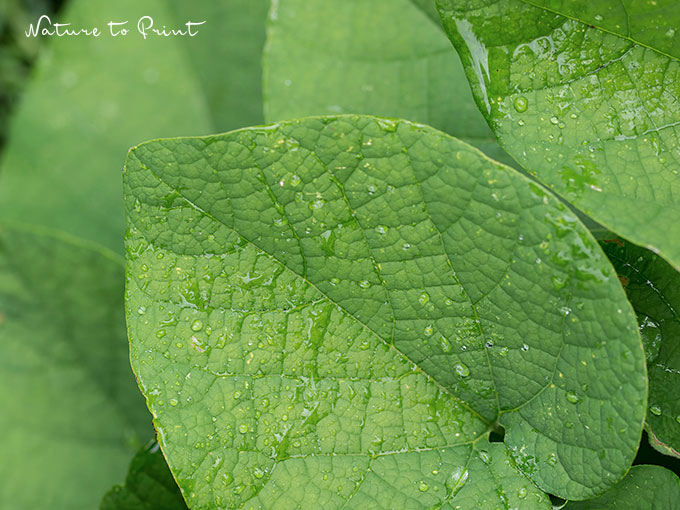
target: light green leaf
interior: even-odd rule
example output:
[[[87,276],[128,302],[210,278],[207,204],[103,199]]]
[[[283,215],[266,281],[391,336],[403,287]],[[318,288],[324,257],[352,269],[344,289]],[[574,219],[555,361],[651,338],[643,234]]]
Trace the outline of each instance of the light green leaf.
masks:
[[[210,137],[153,141],[132,149],[125,167],[127,273],[126,304],[133,366],[154,416],[160,443],[191,507],[290,508],[324,502],[326,508],[383,508],[446,508],[473,501],[491,508],[533,489],[506,460],[502,445],[488,444],[487,433],[499,424],[506,427],[505,443],[519,469],[545,491],[580,499],[603,492],[625,474],[638,446],[645,414],[647,390],[643,351],[633,312],[608,261],[593,238],[568,209],[539,186],[454,138],[422,125],[370,117],[342,116],[297,120]],[[530,496],[521,508],[544,507],[548,502]],[[457,481],[468,468],[470,477],[459,494]],[[494,460],[486,468],[476,460],[488,455]]]
[[[264,78],[264,107],[266,121],[271,122],[311,115],[347,113],[370,114],[407,119],[432,125],[477,146],[491,156],[508,164],[514,163],[499,146],[475,104],[460,60],[450,47],[439,22],[435,22],[408,0],[279,0],[273,4],[267,29],[268,37],[263,58]]]
[[[75,510],[96,508],[104,491],[123,477],[131,456],[151,431],[150,422],[130,372],[122,306],[123,282],[122,260],[107,251],[46,231],[8,225],[3,221],[0,237],[0,398],[2,409],[0,416],[0,509]]]
[[[141,449],[132,460],[124,486],[116,486],[105,495],[100,506],[100,510],[186,510],[187,506],[160,450],[158,443],[154,440],[150,442]]]
[[[265,1],[251,1],[252,9],[241,9],[243,2],[220,2],[220,6],[210,6],[213,2],[173,2],[174,12],[164,0],[135,1],[73,0],[61,17],[75,27],[98,27],[108,32],[108,20],[128,20],[128,36],[72,37],[54,37],[36,67],[34,77],[15,116],[0,175],[0,217],[57,228],[121,252],[124,227],[121,200],[120,162],[127,149],[138,140],[161,136],[202,134],[261,122],[261,112],[254,112],[261,103],[259,77],[250,75],[255,69],[242,66],[243,56],[234,47],[249,53],[251,62],[259,62],[261,49],[255,49],[263,36],[253,29],[246,44],[241,44],[242,32],[232,29],[224,30],[223,19],[229,19],[229,26],[240,23],[250,28],[256,21],[250,18]],[[137,20],[144,15],[152,16],[156,27],[184,27],[185,21],[207,22],[197,28],[199,34],[192,38],[149,36],[145,41],[137,31]],[[196,57],[197,52],[216,57],[209,63]],[[234,97],[227,100],[215,90],[216,85]],[[262,13],[259,31],[264,32],[264,17]],[[229,116],[219,109],[229,107]]]
[[[466,2],[437,0],[445,29],[460,53],[479,106],[504,147],[524,168],[602,225],[637,244],[655,250],[678,269],[680,265],[680,149],[678,133],[680,122],[680,65],[677,52],[677,4],[668,2],[614,1],[585,2],[581,1],[473,0]],[[627,19],[614,14],[629,8]],[[662,16],[668,36],[658,22]],[[533,4],[550,5],[550,9]]]
[[[571,502],[564,506],[565,510],[677,510],[680,506],[680,480],[673,472],[660,466],[648,465],[639,465],[632,468],[628,474],[622,481],[600,497],[592,500],[581,502]]]
[[[181,23],[187,20],[207,21],[200,28],[200,36],[183,40],[182,47],[187,51],[192,69],[200,84],[202,92],[209,109],[213,132],[221,132],[263,123],[261,72],[261,57],[265,40],[265,22],[270,0],[237,0],[189,2],[185,0],[167,0],[174,19]]]
[[[641,334],[646,353],[649,379],[649,406],[646,423],[651,445],[663,453],[680,457],[680,351],[677,346],[680,339],[680,275],[660,257],[647,250],[611,237],[603,243],[604,250],[616,269],[629,299],[637,314]]]

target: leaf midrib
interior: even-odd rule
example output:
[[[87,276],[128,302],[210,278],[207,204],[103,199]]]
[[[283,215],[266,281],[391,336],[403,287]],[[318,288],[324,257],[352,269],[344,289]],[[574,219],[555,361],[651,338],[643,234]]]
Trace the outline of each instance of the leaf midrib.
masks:
[[[440,390],[454,400],[460,405],[473,414],[491,429],[492,423],[480,413],[445,387],[402,352],[393,344],[388,342],[380,335],[370,327],[363,322],[359,320],[344,307],[332,299],[312,282],[292,269],[282,261],[256,243],[234,229],[200,207],[188,198],[178,189],[170,184],[150,168],[143,163],[140,158],[134,155],[141,168],[149,172],[157,179],[179,194],[191,207],[218,223],[224,226],[241,237],[247,242],[256,248],[263,251],[269,258],[275,261],[282,266],[285,270],[290,272],[302,279],[329,302],[337,307],[350,318],[358,324],[391,350],[398,354],[403,360],[416,367],[416,371],[424,376],[430,381],[434,383]]]

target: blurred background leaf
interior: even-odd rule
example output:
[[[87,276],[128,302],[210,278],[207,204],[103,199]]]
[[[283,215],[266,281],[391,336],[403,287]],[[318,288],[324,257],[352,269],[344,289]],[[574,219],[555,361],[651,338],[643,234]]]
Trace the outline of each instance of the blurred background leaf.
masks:
[[[267,2],[263,0],[219,2],[185,2],[165,0],[134,1],[72,0],[60,18],[76,27],[98,26],[108,31],[107,22],[113,20],[129,20],[130,33],[125,37],[51,37],[35,68],[33,78],[13,119],[5,154],[0,166],[0,216],[61,229],[121,252],[123,231],[121,165],[127,150],[132,144],[151,138],[206,134],[262,122],[260,74],[260,58]],[[186,21],[206,21],[195,38],[149,36],[145,41],[136,31],[137,20],[144,15],[153,16],[156,26],[182,27]]]
[[[108,250],[41,228],[19,226],[3,222],[0,241],[0,401],[3,405],[0,420],[0,509],[95,509],[104,490],[123,477],[132,454],[152,432],[151,421],[130,369],[122,302],[124,275],[122,260]]]

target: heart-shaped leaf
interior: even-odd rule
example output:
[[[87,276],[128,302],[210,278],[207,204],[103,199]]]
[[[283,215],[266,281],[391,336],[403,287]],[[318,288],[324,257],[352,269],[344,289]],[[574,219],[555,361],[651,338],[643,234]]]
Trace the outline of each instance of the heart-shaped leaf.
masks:
[[[96,508],[104,491],[123,477],[131,456],[151,431],[150,420],[130,372],[122,303],[124,277],[122,259],[108,251],[51,231],[2,223],[0,238],[0,401],[2,405],[0,422],[0,508],[65,510]]]
[[[549,504],[514,465],[544,490],[575,499],[600,494],[622,477],[636,453],[645,414],[647,388],[643,351],[634,316],[612,268],[595,241],[571,212],[541,187],[462,142],[426,126],[372,117],[343,116],[297,120],[210,137],[154,141],[132,148],[125,169],[127,277],[126,304],[133,365],[154,416],[161,446],[191,508],[287,508],[324,503],[324,508],[422,508],[478,505],[542,508]],[[489,430],[506,427],[505,445],[488,443]]]
[[[674,3],[630,0],[575,1],[481,0],[465,1],[437,0],[444,26],[461,56],[478,103],[504,149],[532,174],[601,224],[633,242],[658,252],[676,267],[680,269],[680,81],[680,37],[677,33],[680,11]]]
[[[403,118],[432,125],[476,146],[494,158],[509,164],[515,163],[496,143],[494,136],[476,106],[460,60],[453,52],[437,18],[436,24],[419,8],[426,9],[424,0],[419,7],[407,0],[280,0],[273,5],[267,30],[268,40],[263,57],[265,119],[271,122],[311,115],[347,113],[369,114]],[[431,11],[435,2],[428,0]]]
[[[663,453],[680,457],[680,351],[677,346],[680,339],[680,274],[656,254],[616,238],[609,238],[603,242],[604,250],[616,269],[629,299],[637,314],[639,326],[646,353],[649,379],[649,406],[646,423],[651,444]]]

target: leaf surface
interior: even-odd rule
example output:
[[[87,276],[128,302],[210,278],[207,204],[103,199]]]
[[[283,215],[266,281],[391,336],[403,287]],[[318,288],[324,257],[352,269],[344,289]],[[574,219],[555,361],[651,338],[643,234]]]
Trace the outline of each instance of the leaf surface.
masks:
[[[133,365],[154,416],[160,443],[191,508],[208,508],[211,502],[236,508],[287,508],[324,501],[328,508],[392,508],[449,508],[463,501],[494,506],[534,490],[513,468],[513,464],[545,490],[578,498],[600,493],[622,477],[636,452],[643,424],[647,391],[643,352],[634,316],[612,269],[592,237],[569,210],[539,186],[461,142],[426,126],[371,117],[344,116],[298,120],[211,137],[153,141],[132,149],[125,167],[127,276],[126,304]],[[488,443],[487,434],[497,421],[506,428],[505,442],[514,462],[507,460],[503,445]],[[468,469],[471,477],[459,494],[451,480]],[[522,508],[543,507],[549,503],[531,496]]]
[[[478,147],[494,158],[509,164],[515,164],[499,146],[475,104],[460,59],[452,52],[438,20],[434,21],[427,16],[434,8],[434,2],[419,1],[419,7],[407,0],[282,0],[273,4],[267,30],[268,38],[263,57],[265,119],[270,122],[312,115],[348,113],[369,114],[408,119],[434,126]]]
[[[633,467],[622,481],[600,497],[588,501],[578,502],[571,502],[564,506],[565,510],[677,510],[680,506],[680,479],[671,471],[661,466],[649,465],[639,465]]]
[[[105,495],[100,506],[100,510],[186,510],[187,506],[161,452],[158,444],[155,440],[142,447],[132,460],[124,486],[116,486]]]
[[[437,0],[444,26],[463,60],[477,103],[506,151],[534,176],[601,224],[638,245],[654,249],[676,267],[680,267],[680,148],[678,127],[680,123],[680,65],[676,48],[677,5],[667,2],[609,1],[585,2],[506,0],[474,0],[467,2]],[[658,24],[663,16],[667,33]]]
[[[0,399],[2,403],[0,447],[0,508],[66,510],[95,508],[99,503],[102,493],[123,477],[131,456],[151,431],[150,421],[130,372],[122,306],[123,280],[122,260],[106,251],[48,231],[16,226],[3,222],[0,237]]]
[[[649,251],[612,237],[603,242],[604,251],[615,267],[629,299],[637,314],[639,326],[646,353],[649,381],[649,406],[646,422],[646,426],[652,446],[666,454],[680,457],[680,351],[678,347],[680,343],[680,274],[659,256]]]
[[[48,48],[37,63],[33,78],[14,117],[0,175],[0,217],[57,228],[121,252],[124,223],[121,201],[120,160],[134,142],[154,137],[203,134],[261,123],[261,96],[259,69],[241,64],[251,50],[250,62],[260,62],[262,36],[253,27],[258,6],[264,12],[265,0],[249,1],[250,8],[241,8],[245,2],[170,2],[163,0],[135,1],[73,0],[64,11],[63,19],[74,27],[97,27],[108,32],[99,37],[52,37]],[[183,28],[187,20],[207,23],[196,28],[200,32],[194,38],[148,36],[145,41],[137,31],[137,22],[144,15],[153,17],[154,27]],[[129,20],[127,36],[109,36],[108,20]],[[241,44],[242,33],[231,25],[249,26],[248,44]],[[214,56],[215,60],[208,65],[208,56],[198,59],[197,53]],[[264,32],[264,13],[260,12],[260,32]],[[225,22],[231,29],[223,31]]]

